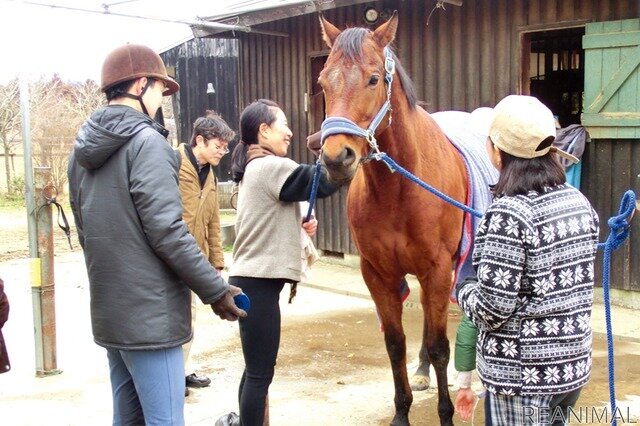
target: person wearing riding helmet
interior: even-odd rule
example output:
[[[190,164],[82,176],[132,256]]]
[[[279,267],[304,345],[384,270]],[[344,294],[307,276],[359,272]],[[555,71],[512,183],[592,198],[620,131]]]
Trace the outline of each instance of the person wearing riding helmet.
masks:
[[[247,315],[233,303],[233,296],[240,293],[240,289],[228,285],[202,253],[183,220],[178,181],[178,160],[166,138],[168,131],[152,119],[160,107],[164,97],[179,91],[179,85],[168,76],[163,62],[159,55],[146,46],[131,44],[114,49],[103,63],[101,88],[109,104],[95,111],[78,132],[68,168],[70,201],[89,277],[91,318],[94,341],[107,350],[113,401],[113,424],[184,425],[184,400],[185,384],[182,345],[192,339],[190,299],[192,291],[221,318],[233,321]]]

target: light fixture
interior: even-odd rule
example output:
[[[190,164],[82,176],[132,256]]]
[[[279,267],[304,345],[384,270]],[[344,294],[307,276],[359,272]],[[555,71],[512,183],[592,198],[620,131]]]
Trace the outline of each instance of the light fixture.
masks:
[[[365,9],[364,14],[364,19],[367,24],[373,24],[377,22],[379,18],[379,13],[377,9],[374,7],[370,6]]]
[[[208,83],[207,88],[207,94],[215,94],[215,90],[212,83]]]
[[[451,4],[457,6],[462,6],[463,2],[463,0],[439,0],[443,3],[446,3]]]

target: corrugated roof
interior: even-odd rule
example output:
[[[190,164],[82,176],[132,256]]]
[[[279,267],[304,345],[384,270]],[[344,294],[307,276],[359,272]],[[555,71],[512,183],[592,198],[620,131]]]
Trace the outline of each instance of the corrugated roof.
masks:
[[[307,0],[247,0],[243,1],[239,1],[232,5],[228,6],[224,12],[201,18],[208,21],[219,21],[229,17],[233,17],[252,12],[257,12],[284,6],[289,6],[304,3],[309,3],[313,6],[315,2]]]
[[[224,13],[209,16],[201,19],[206,21],[246,27],[251,27],[255,25],[308,14],[350,5],[354,5],[362,3],[369,3],[373,0],[317,0],[313,1],[309,0],[304,1],[296,0],[246,0],[227,7]],[[193,32],[196,37],[205,37],[223,33],[229,31],[197,27],[192,27]]]

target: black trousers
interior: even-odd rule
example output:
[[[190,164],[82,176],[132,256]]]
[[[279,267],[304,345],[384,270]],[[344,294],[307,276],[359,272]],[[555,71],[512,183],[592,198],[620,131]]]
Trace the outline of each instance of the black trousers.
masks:
[[[249,297],[251,306],[247,316],[239,320],[240,335],[245,363],[245,368],[240,382],[239,391],[240,422],[244,426],[263,426],[268,390],[273,378],[280,341],[281,321],[279,302],[280,293],[284,287],[285,281],[280,279],[266,279],[243,277],[229,277],[229,283],[242,289],[245,294]]]
[[[569,419],[569,409],[574,407],[580,395],[582,388],[577,389],[566,393],[554,395],[550,403],[550,413],[554,413],[558,406],[562,410],[564,419]],[[555,419],[551,426],[562,426],[565,424],[559,416],[555,418]]]

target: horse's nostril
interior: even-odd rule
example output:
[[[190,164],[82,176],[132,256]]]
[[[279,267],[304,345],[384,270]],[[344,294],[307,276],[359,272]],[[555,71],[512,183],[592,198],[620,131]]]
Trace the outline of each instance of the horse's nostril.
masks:
[[[356,157],[355,152],[352,148],[348,147],[345,147],[343,152],[344,156],[343,161],[344,166],[348,166],[350,165],[355,161]]]
[[[333,157],[328,156],[327,154],[323,152],[322,157],[322,161],[325,166],[331,168],[337,168],[348,167],[353,164],[356,159],[356,155],[354,150],[349,147],[344,147],[337,156]]]

